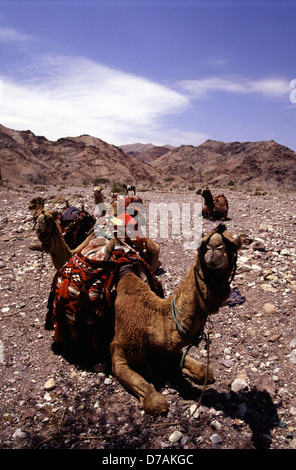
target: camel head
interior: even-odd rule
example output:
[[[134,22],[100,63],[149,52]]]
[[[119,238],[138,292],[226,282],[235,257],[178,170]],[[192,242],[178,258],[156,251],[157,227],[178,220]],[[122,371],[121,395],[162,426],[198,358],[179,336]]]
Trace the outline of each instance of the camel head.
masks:
[[[102,192],[102,188],[99,186],[97,186],[93,188],[93,192],[95,203],[96,204],[98,204],[104,202],[104,196]]]
[[[242,246],[242,238],[240,237],[234,239],[231,234],[226,231],[226,226],[220,223],[217,228],[213,230],[206,236],[202,238],[202,242],[199,251],[199,255],[203,268],[209,272],[212,272],[216,270],[223,271],[228,271],[230,272],[235,269],[237,252]]]
[[[205,190],[199,189],[196,193],[196,194],[201,196],[204,198],[205,202],[206,205],[212,208],[214,207],[214,202],[212,194],[210,190],[208,189],[203,189]]]
[[[36,219],[35,224],[35,228],[37,236],[40,241],[45,252],[51,252],[52,248],[52,244],[53,236],[59,229],[54,216],[50,211],[43,210]]]
[[[46,201],[46,199],[40,196],[37,196],[31,200],[29,205],[28,208],[29,210],[33,210],[33,218],[36,219],[41,211],[44,209],[44,205]]]

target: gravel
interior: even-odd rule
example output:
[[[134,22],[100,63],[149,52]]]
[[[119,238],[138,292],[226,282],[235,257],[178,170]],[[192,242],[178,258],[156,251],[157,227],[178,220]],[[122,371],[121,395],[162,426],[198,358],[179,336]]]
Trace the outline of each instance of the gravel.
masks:
[[[295,302],[296,296],[295,193],[274,191],[266,194],[229,188],[223,189],[230,206],[227,228],[234,235],[244,235],[245,243],[239,255],[237,271],[233,286],[244,301],[222,307],[213,318],[210,351],[210,363],[215,372],[215,383],[206,387],[200,403],[202,389],[186,379],[163,377],[158,384],[159,389],[166,397],[170,406],[167,416],[155,418],[145,415],[137,398],[124,389],[105,365],[97,365],[95,370],[85,370],[69,363],[51,350],[53,333],[44,329],[46,305],[54,270],[48,255],[28,250],[29,244],[35,240],[32,218],[27,204],[33,197],[41,194],[49,199],[48,208],[54,207],[54,196],[63,195],[78,207],[84,201],[86,210],[93,211],[91,188],[72,188],[72,196],[69,188],[45,187],[39,188],[2,186],[0,216],[0,411],[0,448],[5,449],[171,449],[175,450],[218,449],[296,449],[296,385],[295,376],[296,354]],[[157,237],[161,247],[161,269],[158,273],[166,294],[174,292],[193,260],[193,251],[184,247],[184,236],[169,233],[169,239]],[[163,203],[200,202],[193,191],[184,194],[143,192],[144,203],[148,208],[150,202]],[[207,358],[205,344],[201,343],[198,348],[191,348],[189,354],[206,362]],[[215,222],[203,221],[203,231],[207,232],[216,226]]]

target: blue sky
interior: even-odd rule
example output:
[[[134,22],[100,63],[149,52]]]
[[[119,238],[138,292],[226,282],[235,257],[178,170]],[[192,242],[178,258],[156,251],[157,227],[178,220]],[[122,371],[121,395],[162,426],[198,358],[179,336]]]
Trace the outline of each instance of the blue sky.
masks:
[[[0,123],[16,130],[30,130],[51,140],[88,133],[116,146],[136,142],[178,146],[184,144],[198,145],[208,139],[221,140],[225,142],[273,140],[296,150],[296,48],[296,1],[242,1],[130,0],[87,1],[15,0],[0,1]]]

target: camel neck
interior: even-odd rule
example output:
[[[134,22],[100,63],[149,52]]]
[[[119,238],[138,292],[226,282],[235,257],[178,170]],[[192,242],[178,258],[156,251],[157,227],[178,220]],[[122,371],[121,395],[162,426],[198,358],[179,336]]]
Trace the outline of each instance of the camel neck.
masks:
[[[221,306],[222,306],[229,296],[230,290],[227,273],[213,273],[209,280],[209,276],[205,276],[200,267],[199,262],[190,268],[183,282],[177,291],[175,299],[175,303],[180,318],[180,322],[185,331],[190,331],[190,335],[194,337],[204,325],[209,314],[216,313]]]
[[[67,245],[58,229],[58,227],[54,234],[53,241],[53,248],[50,252],[53,264],[56,269],[60,269],[70,258],[72,255],[72,253],[70,249]]]
[[[207,308],[207,304],[208,292],[205,284],[200,281],[197,287],[194,271],[194,265],[189,270],[183,282],[179,287],[176,293],[175,300],[175,304],[180,318],[180,322],[185,331],[190,331],[190,335],[194,337],[205,323],[208,315]]]

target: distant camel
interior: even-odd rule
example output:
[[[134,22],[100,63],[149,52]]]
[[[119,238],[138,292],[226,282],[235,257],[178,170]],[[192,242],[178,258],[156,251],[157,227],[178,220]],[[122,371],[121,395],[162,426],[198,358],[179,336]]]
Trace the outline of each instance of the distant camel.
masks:
[[[227,219],[228,211],[228,202],[226,198],[223,194],[213,197],[211,191],[207,189],[203,190],[199,189],[196,194],[202,196],[205,201],[205,205],[202,210],[202,214],[204,218],[208,218],[210,220],[219,220],[224,221]]]

